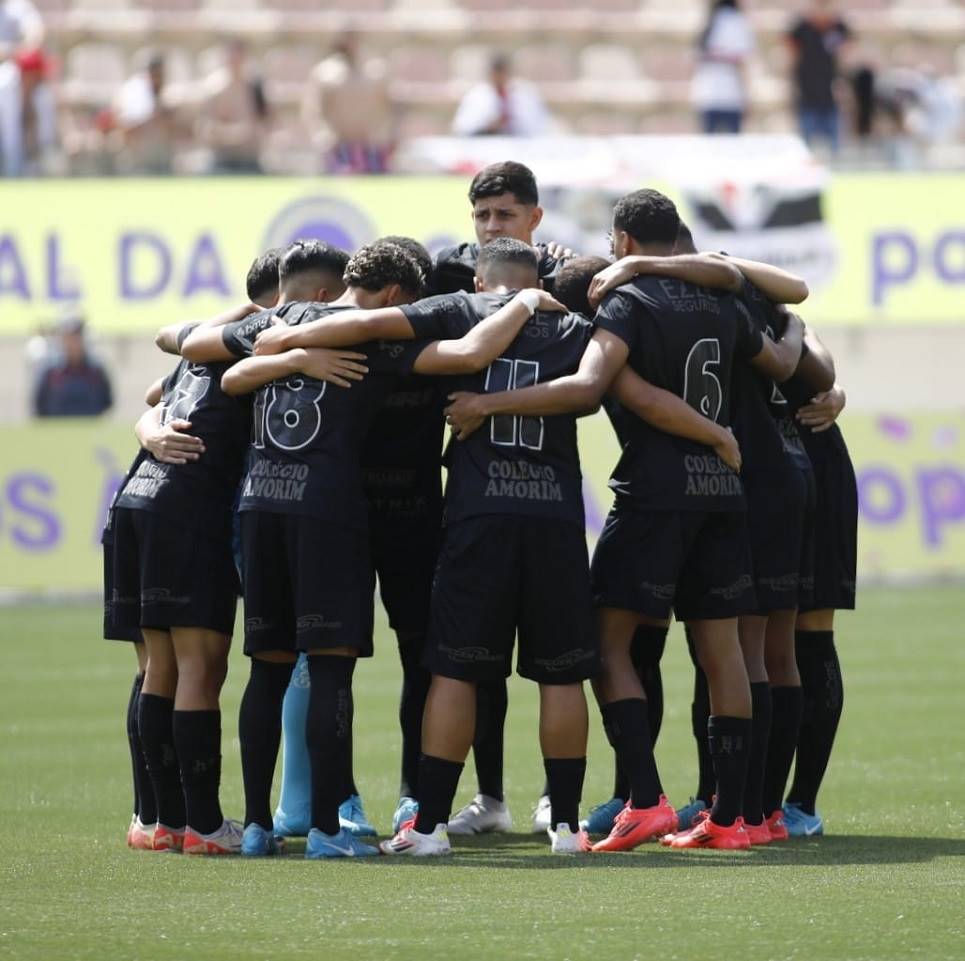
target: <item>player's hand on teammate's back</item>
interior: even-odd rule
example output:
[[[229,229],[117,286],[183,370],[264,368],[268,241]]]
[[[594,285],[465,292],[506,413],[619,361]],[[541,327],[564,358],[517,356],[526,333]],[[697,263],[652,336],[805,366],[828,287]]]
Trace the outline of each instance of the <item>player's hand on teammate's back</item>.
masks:
[[[724,428],[722,433],[720,442],[713,448],[715,452],[724,462],[729,467],[736,472],[740,472],[742,465],[742,457],[739,445],[737,439],[729,428]]]
[[[831,390],[819,393],[813,397],[810,403],[800,408],[797,414],[797,419],[801,425],[808,428],[816,434],[828,430],[835,422],[846,405],[846,395],[844,389],[837,385]]]
[[[446,418],[456,439],[465,440],[481,426],[487,416],[481,410],[483,395],[470,392],[455,392],[448,395],[449,405],[445,409]]]
[[[277,316],[272,316],[271,325],[256,336],[253,351],[255,355],[262,356],[278,354],[286,349],[284,341],[288,331],[288,326],[283,319]]]
[[[192,427],[191,422],[176,418],[143,439],[143,445],[156,460],[162,463],[178,465],[197,460],[204,453],[205,447],[202,439],[186,433]]]
[[[592,279],[588,291],[589,304],[593,307],[598,307],[604,296],[611,291],[632,281],[638,276],[638,271],[629,264],[621,260],[616,262],[598,273]]]
[[[536,310],[541,311],[568,313],[569,309],[555,298],[546,290],[541,288],[537,289],[539,296]]]
[[[351,387],[351,381],[361,381],[369,368],[363,363],[368,357],[364,354],[343,349],[311,348],[298,351],[297,367],[302,373],[315,379],[332,383],[338,386],[347,388]]]

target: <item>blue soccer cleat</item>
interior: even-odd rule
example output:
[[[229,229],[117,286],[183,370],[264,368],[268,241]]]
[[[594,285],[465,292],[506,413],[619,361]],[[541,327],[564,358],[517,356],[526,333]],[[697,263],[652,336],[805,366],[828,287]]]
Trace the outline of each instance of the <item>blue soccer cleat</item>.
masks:
[[[308,835],[305,853],[305,859],[318,859],[348,857],[365,857],[378,855],[378,849],[360,842],[350,831],[343,827],[334,835],[329,835],[313,827]]]
[[[418,802],[413,798],[409,796],[404,796],[399,799],[398,805],[393,817],[392,828],[394,834],[398,834],[404,824],[412,820],[417,816],[419,808]]]
[[[702,800],[692,798],[688,804],[677,810],[678,821],[679,825],[679,831],[685,831],[697,825],[699,815],[704,811],[708,809],[708,805]]]
[[[611,832],[615,818],[625,806],[626,802],[618,797],[614,797],[609,800],[591,808],[588,817],[580,822],[580,827],[589,834],[600,835],[607,835]]]
[[[310,829],[310,811],[304,811],[299,815],[286,813],[279,805],[274,815],[273,820],[274,836],[279,837],[306,837]]]
[[[348,831],[356,837],[373,837],[377,835],[377,831],[368,820],[364,810],[362,800],[359,795],[352,795],[339,806],[338,816],[341,828]]]
[[[272,832],[255,823],[251,823],[245,827],[241,842],[241,855],[249,857],[261,857],[278,855],[282,853],[285,844],[281,838],[276,838]]]
[[[817,811],[812,815],[806,812],[798,806],[792,803],[785,803],[783,807],[783,821],[790,837],[800,837],[819,836],[823,835],[823,819]]]

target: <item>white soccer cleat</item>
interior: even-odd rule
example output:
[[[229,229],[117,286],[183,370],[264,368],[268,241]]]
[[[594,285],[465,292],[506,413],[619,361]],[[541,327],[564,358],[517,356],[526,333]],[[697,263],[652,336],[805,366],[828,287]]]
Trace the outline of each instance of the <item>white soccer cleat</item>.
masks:
[[[191,855],[235,855],[241,853],[243,833],[243,827],[240,822],[230,819],[225,819],[220,827],[214,832],[207,834],[203,834],[188,826],[185,830],[183,845],[183,853]]]
[[[581,853],[589,851],[591,846],[586,831],[582,830],[574,833],[567,823],[559,823],[555,831],[551,827],[546,829],[551,842],[551,852],[555,854],[566,854]]]
[[[453,816],[448,823],[448,834],[461,836],[492,832],[509,832],[512,828],[512,819],[505,802],[478,793],[472,801]]]
[[[437,824],[432,834],[423,834],[410,827],[403,828],[391,839],[380,843],[379,848],[383,855],[405,855],[418,857],[450,855],[452,852],[445,824]]]
[[[541,834],[547,832],[551,827],[551,805],[549,795],[544,795],[539,798],[533,811],[532,820],[532,832],[535,834]]]

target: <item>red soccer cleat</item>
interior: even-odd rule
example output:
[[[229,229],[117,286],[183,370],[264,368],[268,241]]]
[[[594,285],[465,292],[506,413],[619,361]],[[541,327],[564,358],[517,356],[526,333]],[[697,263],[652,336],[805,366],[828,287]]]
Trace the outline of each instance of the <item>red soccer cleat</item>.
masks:
[[[686,834],[674,838],[670,845],[671,849],[691,849],[746,850],[751,846],[743,824],[743,819],[739,817],[732,825],[725,827],[715,824],[709,817],[703,820]]]
[[[758,846],[772,843],[773,838],[766,818],[757,825],[751,825],[744,822],[744,828],[750,842],[751,846]]]
[[[613,827],[608,837],[594,844],[591,850],[595,852],[609,852],[628,851],[647,841],[675,831],[678,825],[677,815],[665,795],[661,795],[657,804],[648,808],[638,809],[627,806],[616,816]]]
[[[155,824],[147,825],[143,824],[138,816],[134,815],[128,829],[127,838],[127,846],[136,850],[153,850],[153,835],[155,828]]]
[[[778,809],[765,819],[764,823],[768,826],[771,837],[771,841],[786,841],[789,837],[789,833],[783,819],[783,811]]]
[[[184,841],[184,829],[177,829],[169,827],[158,822],[155,828],[153,838],[152,850],[157,851],[161,851],[182,852]]]
[[[675,838],[684,836],[690,832],[697,825],[710,817],[710,810],[709,808],[697,813],[689,827],[682,828],[675,832],[666,834],[660,838],[660,844],[664,846],[670,846]]]

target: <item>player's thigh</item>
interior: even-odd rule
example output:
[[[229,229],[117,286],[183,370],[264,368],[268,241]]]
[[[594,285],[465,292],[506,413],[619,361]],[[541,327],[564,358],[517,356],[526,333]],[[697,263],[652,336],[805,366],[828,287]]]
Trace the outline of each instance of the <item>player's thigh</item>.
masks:
[[[317,518],[291,515],[285,518],[285,532],[292,580],[295,623],[295,645],[298,651],[317,652],[339,649],[350,649],[354,656],[367,657],[373,654],[373,625],[374,579],[367,531],[332,524]]]
[[[486,515],[462,520],[445,529],[434,581],[424,665],[434,674],[457,680],[480,682],[500,680],[511,673],[518,604],[518,591],[522,558],[521,538],[516,518],[502,515]]]
[[[258,656],[270,652],[295,652],[295,627],[294,600],[285,532],[284,515],[258,511],[243,511],[241,515],[242,561],[242,580],[245,614],[244,653],[250,656]]]
[[[596,607],[628,611],[659,621],[669,618],[673,608],[678,578],[686,556],[687,544],[680,513],[636,510],[623,506],[615,506],[608,516],[594,553],[591,568],[593,599]]]
[[[675,611],[678,620],[687,622],[728,619],[755,612],[757,605],[753,586],[752,569],[746,518],[743,512],[692,512],[683,516],[687,552],[678,583]]]

